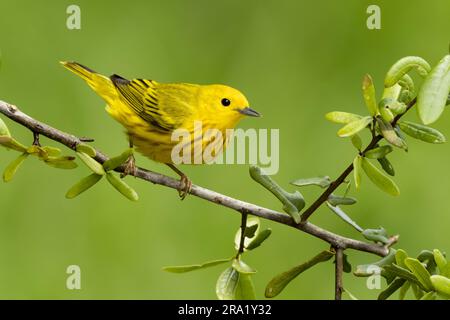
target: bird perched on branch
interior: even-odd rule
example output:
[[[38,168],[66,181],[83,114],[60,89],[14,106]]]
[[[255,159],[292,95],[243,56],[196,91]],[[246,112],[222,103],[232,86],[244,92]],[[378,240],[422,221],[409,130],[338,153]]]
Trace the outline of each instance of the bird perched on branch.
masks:
[[[259,113],[250,108],[246,97],[236,89],[223,85],[202,85],[183,83],[159,83],[153,80],[139,79],[128,80],[116,74],[109,77],[100,74],[76,62],[60,62],[68,69],[85,80],[96,93],[106,101],[107,105],[106,110],[115,119],[125,127],[131,147],[135,147],[143,155],[155,161],[167,164],[171,168],[179,175],[181,180],[179,192],[182,199],[189,193],[192,184],[185,174],[175,167],[172,151],[179,141],[173,139],[173,133],[180,129],[189,133],[191,137],[188,148],[191,154],[187,157],[191,159],[196,157],[194,149],[195,140],[194,135],[195,122],[200,122],[202,126],[201,130],[216,129],[226,137],[226,129],[233,129],[244,116],[250,116],[259,117]],[[135,162],[132,155],[127,162],[126,173],[133,174],[135,170]],[[201,144],[203,150],[212,141],[211,137],[201,136]],[[222,139],[221,150],[226,147],[227,139]]]

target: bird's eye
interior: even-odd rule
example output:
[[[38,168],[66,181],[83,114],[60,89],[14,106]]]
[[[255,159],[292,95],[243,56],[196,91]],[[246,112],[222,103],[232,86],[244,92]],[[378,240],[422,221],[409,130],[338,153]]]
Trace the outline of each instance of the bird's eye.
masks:
[[[231,103],[231,101],[229,99],[225,98],[224,97],[221,101],[222,105],[226,107],[230,105]]]

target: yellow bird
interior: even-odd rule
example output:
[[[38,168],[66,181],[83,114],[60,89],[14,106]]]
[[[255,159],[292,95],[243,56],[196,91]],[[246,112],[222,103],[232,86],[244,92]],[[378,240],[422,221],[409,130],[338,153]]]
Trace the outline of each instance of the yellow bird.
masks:
[[[100,74],[76,62],[60,62],[68,69],[85,80],[96,93],[107,102],[106,110],[110,115],[125,127],[131,147],[135,147],[141,153],[152,160],[166,164],[174,170],[181,178],[180,197],[183,199],[190,192],[191,182],[184,173],[175,167],[172,157],[172,150],[179,142],[173,139],[172,134],[176,129],[184,129],[193,136],[195,122],[199,121],[202,126],[202,132],[209,129],[216,129],[226,137],[227,129],[233,129],[244,116],[259,117],[259,113],[249,107],[249,103],[244,95],[236,89],[223,85],[216,84],[210,85],[202,85],[183,83],[159,83],[153,80],[139,79],[128,80],[115,74],[109,77]],[[133,156],[127,162],[126,174],[134,173],[135,167]],[[203,148],[211,142],[212,138],[203,136],[201,144]],[[194,158],[194,139],[191,140],[191,158]],[[221,150],[226,147],[227,139],[223,139]]]

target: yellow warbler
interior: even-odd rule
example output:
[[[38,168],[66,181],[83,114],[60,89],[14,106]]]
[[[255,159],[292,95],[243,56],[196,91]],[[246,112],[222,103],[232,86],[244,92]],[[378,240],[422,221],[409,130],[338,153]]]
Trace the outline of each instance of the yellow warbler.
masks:
[[[171,136],[176,129],[184,129],[193,136],[195,123],[200,121],[203,131],[210,129],[216,129],[226,138],[227,129],[233,129],[244,116],[259,116],[259,113],[250,108],[247,100],[243,94],[236,89],[223,85],[202,85],[183,83],[159,83],[153,80],[139,79],[127,80],[115,74],[109,77],[100,74],[76,62],[60,62],[68,69],[84,79],[93,90],[107,102],[106,110],[115,119],[125,127],[131,146],[135,146],[139,152],[153,160],[167,164],[180,175],[184,187],[179,194],[183,198],[190,191],[191,182],[184,174],[173,165],[172,150],[179,142]],[[202,148],[211,143],[211,137],[202,136]],[[194,139],[190,139],[190,158],[194,157]],[[134,158],[131,158],[128,164],[128,173],[134,170]],[[226,145],[227,139],[223,139],[222,150]]]

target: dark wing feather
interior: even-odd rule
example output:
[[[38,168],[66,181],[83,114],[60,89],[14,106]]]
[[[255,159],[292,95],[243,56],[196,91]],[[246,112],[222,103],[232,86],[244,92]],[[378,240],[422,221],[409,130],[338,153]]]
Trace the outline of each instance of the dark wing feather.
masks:
[[[174,129],[174,124],[168,122],[168,117],[164,115],[163,111],[159,108],[157,92],[155,88],[155,84],[153,80],[139,79],[128,80],[118,75],[112,75],[110,78],[120,94],[122,100],[136,112],[142,119],[164,131],[170,131]]]

